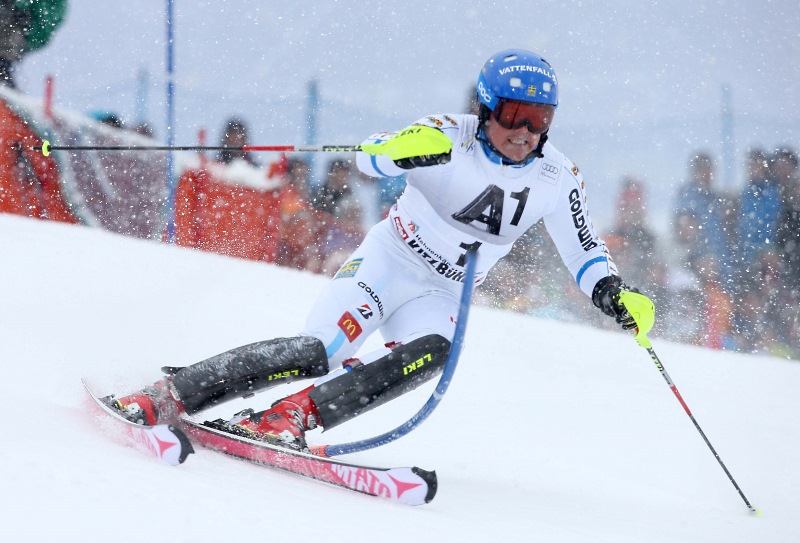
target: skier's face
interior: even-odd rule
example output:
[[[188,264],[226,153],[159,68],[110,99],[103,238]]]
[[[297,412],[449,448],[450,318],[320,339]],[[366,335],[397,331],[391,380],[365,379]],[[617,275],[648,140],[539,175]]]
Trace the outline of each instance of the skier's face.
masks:
[[[494,147],[502,154],[511,161],[518,162],[524,160],[538,145],[542,134],[531,133],[527,126],[522,126],[512,129],[508,129],[501,126],[494,118],[490,118],[486,130],[487,137]]]

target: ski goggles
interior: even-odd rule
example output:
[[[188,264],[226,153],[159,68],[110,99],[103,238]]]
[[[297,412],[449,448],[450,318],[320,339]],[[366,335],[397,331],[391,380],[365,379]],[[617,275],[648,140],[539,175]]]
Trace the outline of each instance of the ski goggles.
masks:
[[[536,134],[541,134],[548,130],[552,121],[555,110],[555,106],[508,99],[500,99],[497,104],[493,112],[493,116],[500,126],[507,129],[516,129],[526,125],[529,131]]]

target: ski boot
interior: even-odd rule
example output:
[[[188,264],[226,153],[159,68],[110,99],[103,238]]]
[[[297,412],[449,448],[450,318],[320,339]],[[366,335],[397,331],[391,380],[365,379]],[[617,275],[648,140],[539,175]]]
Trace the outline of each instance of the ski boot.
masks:
[[[127,420],[138,424],[152,426],[174,421],[181,414],[185,411],[182,403],[171,390],[171,379],[163,379],[133,394],[119,398],[108,396],[102,400]]]
[[[255,440],[287,447],[295,450],[308,452],[308,448],[305,438],[305,432],[317,427],[319,420],[319,414],[315,405],[308,395],[309,391],[315,387],[311,386],[273,404],[270,409],[256,413],[251,409],[247,409],[237,414],[229,421],[218,420],[208,424],[232,433]]]

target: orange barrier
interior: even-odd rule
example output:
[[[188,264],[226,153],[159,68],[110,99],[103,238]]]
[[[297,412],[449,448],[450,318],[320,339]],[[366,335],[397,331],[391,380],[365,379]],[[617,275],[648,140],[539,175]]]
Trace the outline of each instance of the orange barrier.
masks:
[[[70,153],[58,151],[47,157],[30,149],[46,137],[70,145],[142,145],[143,137],[53,110],[47,115],[23,96],[11,91],[1,91],[0,96],[0,212],[4,212],[72,223],[81,223],[118,233],[148,239],[163,239],[167,221],[164,204],[167,194],[165,179],[165,153],[123,152]],[[285,173],[285,156],[267,171],[201,163],[201,167],[184,170],[180,175],[176,197],[176,244],[229,256],[273,263],[326,274],[338,266],[341,255],[354,249],[363,236],[360,226],[336,219],[327,213],[315,210],[280,179]]]
[[[0,212],[72,223],[78,222],[61,193],[59,172],[53,157],[45,157],[40,153],[30,150],[31,145],[41,145],[41,139],[31,128],[28,123],[19,117],[4,101],[0,100],[0,179]]]
[[[231,184],[216,178],[207,170],[187,170],[181,175],[176,196],[176,243],[181,246],[192,247],[229,256],[274,263],[277,257],[281,234],[280,193],[275,190],[260,190]]]

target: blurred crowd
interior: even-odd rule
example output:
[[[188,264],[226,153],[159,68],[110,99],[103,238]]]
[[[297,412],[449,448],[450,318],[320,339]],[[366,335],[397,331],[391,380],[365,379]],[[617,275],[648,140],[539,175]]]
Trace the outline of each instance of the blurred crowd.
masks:
[[[276,261],[281,265],[322,274],[331,274],[336,271],[347,256],[357,247],[370,227],[382,220],[405,186],[403,178],[373,179],[358,172],[351,159],[335,158],[322,166],[323,175],[314,176],[314,163],[307,154],[282,155],[279,160],[262,165],[253,154],[241,148],[252,144],[247,123],[239,117],[232,117],[223,125],[218,146],[227,148],[219,151],[215,158],[218,163],[232,165],[238,161],[255,168],[262,168],[268,178],[280,183],[279,197],[281,217],[281,239]]]
[[[716,162],[710,153],[696,152],[687,164],[687,177],[677,189],[672,206],[670,235],[659,237],[647,220],[646,190],[641,179],[626,177],[620,181],[616,203],[617,214],[609,229],[599,229],[626,282],[654,298],[658,317],[652,336],[712,348],[800,359],[800,177],[796,152],[786,147],[769,152],[763,149],[751,149],[744,158],[748,181],[734,193],[715,189]],[[484,304],[533,315],[587,323],[605,328],[612,327],[585,299],[584,295],[570,281],[555,250],[543,231],[530,232],[478,294]],[[564,284],[570,284],[569,292],[564,296]]]
[[[687,163],[687,178],[678,186],[673,200],[670,236],[659,236],[648,222],[646,189],[643,180],[627,176],[619,183],[614,224],[598,226],[626,282],[654,298],[659,316],[652,336],[712,348],[800,359],[800,177],[795,150],[783,148],[768,152],[762,149],[751,149],[744,160],[748,182],[735,193],[715,190],[716,162],[710,154],[697,151]],[[336,159],[329,162],[321,183],[313,184],[308,162],[300,157],[286,160],[283,204],[284,234],[279,264],[331,275],[360,241],[367,229],[383,218],[405,184],[403,179],[372,179],[359,174],[350,160]],[[541,223],[519,241],[476,294],[477,303],[531,315],[614,328],[575,286]]]
[[[596,224],[627,284],[638,288],[655,300],[658,318],[652,336],[705,347],[771,355],[800,360],[800,174],[796,150],[785,147],[776,149],[751,148],[741,160],[747,182],[736,190],[719,190],[717,176],[720,166],[709,152],[699,150],[691,154],[686,166],[686,178],[675,183],[668,236],[658,235],[649,219],[645,182],[634,176],[626,176],[618,183],[613,224]],[[277,262],[281,265],[331,275],[360,242],[368,229],[384,218],[405,186],[405,178],[373,179],[358,172],[351,158],[338,157],[328,161],[317,175],[308,155],[283,156],[278,162],[261,165],[251,153],[233,149],[219,151],[215,161],[226,165],[240,160],[255,168],[264,168],[269,178],[281,178],[282,234]],[[531,315],[613,328],[576,287],[541,223],[524,236],[475,294],[477,303]],[[232,117],[222,127],[219,145],[235,148],[251,144],[247,124],[242,118]],[[127,126],[113,114],[95,117],[101,122],[152,137],[148,126]],[[470,98],[467,108],[474,113],[475,101]]]
[[[348,256],[360,243],[367,231],[386,216],[390,207],[404,189],[405,181],[401,178],[370,178],[358,172],[351,160],[339,158],[329,161],[325,167],[323,177],[319,183],[312,183],[311,163],[301,156],[284,159],[278,169],[282,174],[284,182],[281,199],[283,234],[277,262],[282,265],[330,275],[336,271]]]
[[[770,150],[752,147],[741,160],[747,182],[736,190],[720,190],[717,176],[720,166],[709,152],[698,150],[687,161],[685,178],[675,183],[668,236],[658,235],[649,219],[645,181],[628,175],[618,183],[613,224],[596,224],[627,284],[637,287],[654,300],[658,316],[652,336],[710,348],[771,355],[800,360],[800,172],[796,150],[786,147]],[[252,167],[265,169],[269,178],[281,178],[282,235],[277,261],[280,265],[331,275],[358,245],[370,227],[383,219],[405,185],[404,178],[373,179],[359,173],[351,158],[338,157],[327,162],[315,176],[308,155],[283,156],[278,162],[261,165],[251,153],[233,149],[220,151],[215,158],[224,165],[243,160]],[[476,303],[530,315],[617,329],[586,298],[569,275],[541,222],[522,238],[476,293]],[[251,144],[247,124],[242,118],[232,117],[222,127],[219,145],[236,148]],[[97,119],[117,128],[128,128],[114,115]],[[477,107],[470,88],[467,108],[472,114]],[[135,125],[129,129],[152,136]]]

